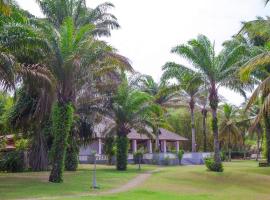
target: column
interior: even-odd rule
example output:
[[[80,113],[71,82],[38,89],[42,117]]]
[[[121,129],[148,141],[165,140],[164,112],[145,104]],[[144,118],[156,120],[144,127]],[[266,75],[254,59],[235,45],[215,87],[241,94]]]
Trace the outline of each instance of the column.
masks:
[[[152,142],[153,141],[149,140],[147,142],[148,153],[152,153]]]
[[[102,142],[100,138],[98,140],[98,154],[101,155],[102,153]]]
[[[176,151],[179,152],[179,141],[176,141]]]
[[[163,140],[162,143],[162,147],[163,153],[166,153],[167,151],[166,140]]]
[[[136,140],[132,140],[132,147],[133,153],[137,152],[137,141]]]

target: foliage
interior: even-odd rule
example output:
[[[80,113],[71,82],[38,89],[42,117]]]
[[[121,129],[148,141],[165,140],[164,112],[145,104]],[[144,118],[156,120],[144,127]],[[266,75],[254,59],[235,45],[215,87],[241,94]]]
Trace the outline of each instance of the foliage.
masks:
[[[179,159],[179,164],[181,164],[181,160],[182,160],[184,154],[184,150],[182,149],[180,149],[177,153],[178,161]]]
[[[229,161],[231,161],[231,155],[230,153],[232,148],[232,144],[242,144],[243,141],[242,136],[239,129],[238,129],[236,120],[237,118],[236,108],[228,104],[224,104],[223,106],[223,110],[224,116],[219,128],[220,136],[220,141],[224,142],[227,146],[229,153]]]
[[[29,147],[29,141],[26,139],[18,139],[20,140],[16,140],[15,145],[16,149],[21,150],[19,151],[24,151],[28,149]]]
[[[206,158],[205,160],[205,164],[209,171],[219,172],[223,172],[223,167],[222,163],[216,163],[213,158]]]
[[[115,137],[111,136],[107,136],[105,139],[104,150],[105,155],[108,157],[108,164],[111,165],[112,165],[112,157],[116,154],[115,141]]]
[[[143,155],[144,153],[143,149],[139,149],[138,151],[133,154],[133,159],[135,164],[142,164]]]
[[[86,7],[86,2],[83,0],[69,0],[61,1],[41,0],[37,0],[37,4],[38,3],[44,15],[47,17],[48,21],[52,23],[55,27],[59,29],[64,22],[65,18],[72,18],[76,26],[76,28],[84,26],[88,24],[94,24],[95,26],[94,35],[101,36],[110,36],[110,31],[113,29],[118,29],[120,26],[117,21],[117,18],[113,14],[106,12],[115,6],[111,3],[107,2],[99,5],[94,9]]]
[[[53,141],[53,145],[51,149],[51,155],[52,169],[49,180],[52,182],[62,182],[63,180],[62,173],[63,175],[65,157],[66,155],[67,140],[70,132],[73,121],[73,108],[71,104],[63,105],[59,103],[58,103],[54,105],[52,115],[52,122],[53,120],[52,129],[54,139]]]
[[[14,151],[6,152],[1,153],[0,158],[0,171],[15,172],[21,172],[25,170],[24,161],[24,155],[23,151],[19,150]]]
[[[116,144],[117,142],[116,158],[117,166],[117,170],[123,171],[127,169],[127,165],[128,151],[128,139],[126,135],[118,135],[117,137]]]
[[[78,157],[79,151],[79,147],[76,139],[72,133],[71,133],[68,138],[68,143],[66,152],[65,163],[65,169],[68,171],[76,171],[78,167],[79,162]]]

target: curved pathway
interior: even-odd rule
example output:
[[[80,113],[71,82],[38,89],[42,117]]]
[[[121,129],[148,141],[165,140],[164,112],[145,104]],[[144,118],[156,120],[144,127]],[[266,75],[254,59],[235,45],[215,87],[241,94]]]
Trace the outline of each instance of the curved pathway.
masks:
[[[49,197],[43,197],[33,198],[29,198],[19,199],[22,200],[50,200],[66,198],[74,199],[78,197],[97,196],[102,195],[106,195],[119,193],[128,191],[134,188],[135,188],[144,182],[155,172],[162,170],[159,168],[156,169],[151,171],[144,172],[140,174],[130,181],[123,185],[117,188],[112,189],[107,191],[99,192],[97,191],[93,193],[88,192],[86,193],[81,193],[72,195],[68,195]]]

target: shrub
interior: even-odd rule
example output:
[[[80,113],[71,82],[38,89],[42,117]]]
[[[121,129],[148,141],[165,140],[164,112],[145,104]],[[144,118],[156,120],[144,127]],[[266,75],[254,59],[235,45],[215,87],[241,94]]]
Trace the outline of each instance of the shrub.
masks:
[[[143,154],[144,154],[143,150],[140,150],[136,152],[133,154],[133,159],[135,164],[141,164],[142,162]]]
[[[12,151],[10,152],[2,153],[0,157],[0,171],[15,172],[20,172],[24,171],[25,168],[24,163],[24,155],[23,151]]]
[[[166,156],[164,159],[163,164],[164,162],[164,165],[168,166],[170,164],[170,160],[169,156]]]
[[[104,152],[106,156],[107,154],[108,160],[108,164],[111,165],[112,163],[112,158],[115,154],[116,150],[115,145],[115,141],[114,137],[110,136],[106,137],[105,139]]]
[[[15,146],[17,150],[21,150],[24,151],[28,149],[29,145],[29,141],[26,139],[20,139],[15,142]]]
[[[181,164],[181,160],[182,160],[184,154],[184,150],[181,149],[181,151],[180,149],[178,153],[177,151],[177,155],[179,162],[179,164]]]
[[[226,159],[226,152],[225,154],[222,150],[220,153],[221,159],[223,161],[227,160]]]
[[[205,160],[205,164],[209,171],[219,172],[223,172],[223,167],[222,163],[219,164],[215,163],[214,159],[212,158],[206,158]]]

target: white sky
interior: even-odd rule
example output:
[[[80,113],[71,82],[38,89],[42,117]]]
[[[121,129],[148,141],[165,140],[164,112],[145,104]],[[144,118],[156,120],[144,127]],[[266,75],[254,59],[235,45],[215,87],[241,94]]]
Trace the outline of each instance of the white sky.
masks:
[[[242,21],[254,20],[258,16],[265,16],[270,13],[269,6],[265,8],[262,0],[165,0],[107,0],[113,3],[116,7],[111,12],[115,14],[118,19],[121,26],[120,30],[113,31],[111,38],[106,39],[109,43],[119,50],[120,53],[130,59],[135,70],[145,74],[150,74],[158,81],[162,73],[161,66],[168,61],[175,61],[183,64],[187,64],[184,60],[170,53],[170,49],[178,44],[184,43],[188,40],[195,37],[199,34],[203,34],[209,37],[213,41],[215,41],[217,51],[220,51],[222,43],[236,33],[240,29]],[[34,0],[17,0],[20,6],[37,16],[43,16]],[[221,88],[220,92],[230,102],[239,105],[243,100],[240,96],[226,89]],[[87,0],[88,6],[93,7],[106,1],[102,0]]]

